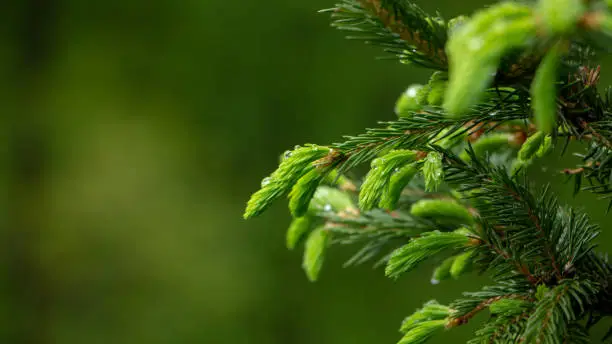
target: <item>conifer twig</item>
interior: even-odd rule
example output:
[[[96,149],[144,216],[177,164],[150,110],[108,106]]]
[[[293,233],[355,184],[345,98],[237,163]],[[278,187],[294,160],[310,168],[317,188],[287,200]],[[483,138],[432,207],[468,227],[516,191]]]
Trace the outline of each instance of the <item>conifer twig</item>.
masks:
[[[437,60],[440,65],[447,65],[447,57],[442,46],[432,44],[431,40],[424,39],[418,29],[409,27],[398,17],[398,13],[393,13],[388,9],[383,7],[382,0],[359,0],[360,4],[365,8],[369,10],[390,30],[398,35],[403,40],[409,44],[414,46],[417,50],[424,54],[433,60]]]
[[[511,299],[526,300],[530,299],[523,295],[517,294],[507,294],[509,295],[504,295],[493,297],[483,301],[479,304],[473,309],[469,312],[461,316],[456,318],[452,318],[447,324],[447,328],[451,328],[457,326],[465,324],[478,313],[486,308],[495,302],[499,301],[503,299]]]
[[[351,37],[381,46],[401,61],[436,70],[425,85],[410,85],[393,108],[398,118],[329,146],[307,145],[286,153],[276,171],[262,181],[262,187],[249,200],[244,218],[258,216],[276,200],[287,194],[293,219],[287,233],[287,247],[293,249],[304,242],[303,266],[309,280],[317,280],[329,245],[363,244],[344,266],[359,264],[376,258],[388,277],[398,278],[433,256],[443,256],[431,277],[432,285],[473,271],[489,274],[495,283],[476,292],[467,292],[447,306],[431,301],[403,321],[401,344],[424,344],[436,331],[465,324],[486,308],[491,315],[468,343],[589,343],[589,330],[602,319],[612,316],[612,267],[607,257],[594,251],[599,229],[585,214],[561,204],[547,186],[537,193],[527,177],[527,167],[553,151],[560,138],[588,143],[582,164],[562,171],[575,180],[574,192],[585,189],[612,200],[612,87],[603,94],[598,93],[600,66],[593,67],[595,52],[612,43],[612,0],[540,0],[528,2],[505,1],[474,13],[470,18],[460,16],[445,22],[441,17],[428,15],[410,0],[341,0],[330,10],[333,27],[357,34]],[[371,166],[361,183],[347,179],[346,172],[366,162]],[[583,178],[592,184],[581,189]]]

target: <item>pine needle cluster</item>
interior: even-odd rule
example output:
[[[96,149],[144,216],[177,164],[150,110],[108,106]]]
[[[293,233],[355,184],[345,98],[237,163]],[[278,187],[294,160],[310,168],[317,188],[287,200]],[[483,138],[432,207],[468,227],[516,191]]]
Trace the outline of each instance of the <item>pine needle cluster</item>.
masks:
[[[395,104],[396,119],[329,146],[308,144],[284,153],[278,168],[262,181],[261,189],[253,194],[246,207],[245,219],[259,215],[278,199],[288,197],[292,221],[287,232],[287,248],[304,247],[303,268],[311,282],[319,277],[327,250],[336,244],[363,245],[345,265],[354,265],[372,261],[385,267],[385,275],[397,280],[426,260],[439,259],[430,281],[437,284],[475,271],[491,277],[491,285],[474,292],[465,292],[447,306],[432,300],[402,322],[400,344],[423,343],[440,331],[447,331],[470,322],[477,313],[490,313],[468,343],[590,343],[589,330],[602,319],[612,316],[612,264],[594,247],[599,228],[581,211],[562,205],[547,187],[538,190],[526,175],[527,167],[547,154],[563,152],[570,141],[586,142],[580,164],[563,170],[574,180],[574,192],[588,191],[612,201],[612,90],[598,91],[600,69],[595,60],[612,42],[612,0],[547,0],[497,3],[468,16],[445,20],[439,13],[433,17],[409,0],[341,0],[333,8],[321,11],[331,14],[333,27],[350,32],[352,38],[382,47],[392,59],[432,70],[431,78],[421,85],[410,85]],[[371,167],[362,180],[351,180],[346,173],[365,163]],[[612,327],[602,341],[612,339]]]

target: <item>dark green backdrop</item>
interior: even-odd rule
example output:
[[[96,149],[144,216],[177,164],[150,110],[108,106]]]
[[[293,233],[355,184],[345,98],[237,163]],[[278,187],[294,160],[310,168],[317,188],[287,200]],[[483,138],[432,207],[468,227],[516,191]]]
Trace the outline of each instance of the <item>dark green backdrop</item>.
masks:
[[[328,17],[315,12],[334,4],[325,0],[302,1],[140,0],[21,0],[0,4],[1,139],[1,188],[8,191],[0,203],[1,242],[0,339],[2,343],[62,344],[101,343],[198,343],[337,344],[394,343],[399,338],[397,330],[402,318],[431,297],[447,303],[464,290],[476,289],[487,278],[475,277],[436,286],[429,285],[431,265],[394,283],[368,266],[351,269],[338,268],[351,250],[333,249],[318,284],[308,283],[300,268],[300,253],[284,249],[284,232],[290,218],[284,204],[279,204],[260,218],[246,223],[241,217],[244,202],[276,164],[278,154],[293,145],[312,142],[325,144],[339,140],[343,134],[355,134],[379,120],[393,119],[393,101],[409,83],[426,81],[427,73],[412,67],[374,60],[380,50],[342,39],[343,35],[328,28]],[[483,1],[420,1],[428,11],[440,10],[447,18],[476,9]],[[605,206],[590,196],[578,200],[606,228]],[[555,187],[565,190],[557,171],[562,167],[554,156],[545,175],[536,167],[534,173],[555,178]],[[440,336],[437,342],[465,342],[471,328]],[[611,249],[609,228],[600,240],[604,248]],[[567,191],[563,199],[573,202]]]

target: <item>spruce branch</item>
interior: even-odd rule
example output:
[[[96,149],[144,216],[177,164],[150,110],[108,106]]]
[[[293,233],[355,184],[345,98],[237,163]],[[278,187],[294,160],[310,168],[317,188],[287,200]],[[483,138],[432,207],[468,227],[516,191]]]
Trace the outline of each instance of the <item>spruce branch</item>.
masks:
[[[447,31],[446,24],[442,18],[428,15],[422,9],[412,2],[407,0],[344,0],[331,9],[323,11],[332,13],[332,26],[342,30],[360,34],[356,36],[351,36],[347,38],[365,40],[366,42],[384,47],[386,51],[396,55],[400,60],[414,63],[429,68],[440,70],[447,70],[447,60],[444,48],[447,38]]]
[[[436,332],[468,323],[479,313],[488,311],[491,315],[468,343],[589,343],[588,334],[593,325],[612,314],[612,267],[606,256],[594,251],[599,228],[583,212],[561,205],[548,187],[537,190],[527,177],[527,167],[553,150],[563,138],[588,143],[580,165],[566,168],[562,172],[575,179],[574,191],[587,190],[612,200],[612,89],[598,93],[600,66],[593,66],[595,54],[612,41],[612,18],[610,0],[542,0],[531,2],[504,2],[479,11],[470,18],[460,16],[448,22],[426,14],[409,0],[343,0],[331,10],[333,25],[383,47],[400,59],[436,70],[426,84],[409,86],[394,106],[398,118],[329,146],[309,145],[290,151],[248,203],[245,218],[259,215],[281,196],[287,195],[293,220],[287,231],[287,247],[293,249],[304,243],[303,267],[310,281],[318,279],[327,250],[334,245],[363,245],[344,265],[354,265],[373,260],[386,265],[385,273],[395,279],[434,256],[440,259],[430,282],[436,284],[451,277],[458,278],[473,269],[493,278],[493,286],[465,294],[447,306],[431,301],[403,321],[401,344],[423,343]],[[346,177],[348,170],[370,161],[370,170],[361,184]]]
[[[411,117],[403,117],[393,122],[381,122],[385,127],[369,129],[365,133],[358,136],[349,136],[345,142],[330,145],[337,150],[320,163],[336,166],[343,173],[356,166],[372,159],[382,152],[392,149],[402,149],[425,150],[429,144],[440,144],[443,139],[456,139],[461,136],[468,136],[480,131],[487,132],[512,121],[523,120],[527,118],[524,107],[517,103],[509,103],[502,106],[494,102],[478,106],[469,114],[461,118],[448,117],[441,108],[430,107],[419,112],[413,112]]]
[[[412,240],[407,244],[400,248],[394,251],[390,258],[385,271],[386,275],[392,278],[397,278],[403,273],[413,269],[418,264],[432,255],[437,254],[445,250],[455,250],[460,248],[469,246],[471,242],[470,238],[465,233],[457,232],[430,232]]]
[[[359,0],[362,6],[379,18],[383,25],[398,35],[408,44],[413,46],[420,52],[426,56],[438,62],[442,67],[446,62],[446,55],[443,48],[446,41],[446,28],[440,18],[435,18],[428,15],[415,4],[409,1],[403,0]]]
[[[389,252],[425,232],[430,231],[435,228],[432,224],[400,213],[391,214],[380,210],[375,210],[365,213],[354,213],[349,216],[342,214],[326,216],[327,227],[334,236],[333,244],[352,245],[358,244],[363,246],[345,262],[344,267],[359,265],[372,260],[377,259],[375,266],[385,263]]]
[[[578,215],[578,220],[575,210],[564,210],[546,188],[537,197],[531,194],[529,182],[526,178],[511,177],[505,170],[489,166],[485,161],[480,161],[470,149],[471,164],[466,163],[449,151],[439,148],[446,158],[447,168],[447,181],[459,187],[461,191],[468,194],[481,219],[482,240],[504,258],[514,260],[517,267],[532,282],[550,281],[551,277],[560,280],[565,278],[566,273],[562,267],[574,264],[592,249],[592,241],[597,235],[597,227],[590,225],[586,217]],[[507,250],[512,250],[514,254],[509,254]]]
[[[467,342],[469,344],[494,343],[511,343],[520,342],[520,336],[524,326],[523,327],[524,320],[529,316],[529,312],[525,312],[512,317],[501,317],[497,318],[491,322],[487,323],[480,329],[475,332],[476,337]]]
[[[584,307],[597,292],[597,286],[589,281],[580,281],[572,280],[563,282],[551,290],[546,287],[540,287],[544,290],[544,294],[536,303],[534,311],[527,320],[525,331],[523,337],[526,342],[551,343],[555,343],[559,342],[559,333],[563,337],[568,337],[569,326],[572,322],[580,318],[582,314],[585,310]]]
[[[448,327],[452,327],[460,325],[465,324],[478,313],[485,309],[503,301],[512,300],[528,300],[530,299],[526,296],[518,294],[504,294],[506,295],[495,296],[482,301],[479,303],[468,312],[460,316],[459,317],[456,313],[446,326]]]

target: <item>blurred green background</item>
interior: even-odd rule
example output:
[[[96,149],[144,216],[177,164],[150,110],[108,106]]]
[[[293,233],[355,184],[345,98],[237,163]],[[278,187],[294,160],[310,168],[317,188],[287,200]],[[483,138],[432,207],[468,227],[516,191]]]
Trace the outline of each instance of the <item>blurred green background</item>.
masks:
[[[413,67],[375,60],[380,50],[342,39],[343,34],[328,28],[328,16],[315,13],[334,4],[326,0],[299,1],[123,0],[26,0],[4,1],[0,7],[1,138],[0,187],[8,193],[0,201],[1,242],[0,335],[1,343],[63,344],[90,343],[307,343],[328,344],[395,343],[399,338],[397,329],[403,317],[432,297],[444,303],[488,281],[482,276],[434,286],[429,284],[431,265],[394,283],[369,266],[350,269],[339,268],[352,249],[333,249],[318,284],[308,283],[300,268],[301,254],[284,249],[284,232],[290,217],[283,203],[254,221],[244,222],[241,217],[245,202],[264,176],[276,167],[278,154],[295,144],[336,142],[345,134],[356,134],[380,120],[391,120],[394,101],[408,84],[425,81],[428,73]],[[606,229],[605,204],[586,194],[573,200],[557,171],[567,165],[556,156],[548,160],[548,170],[533,168],[541,181],[552,181],[564,200],[582,206]],[[439,10],[447,18],[475,10],[485,1],[418,0],[427,11]],[[435,342],[464,342],[473,328],[468,327],[437,337]],[[612,249],[610,231],[600,237],[602,249]],[[603,84],[611,82],[609,74],[604,74]]]

